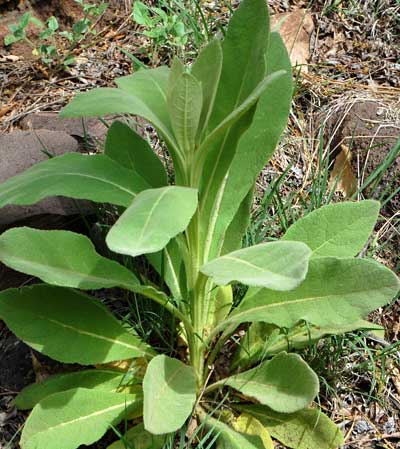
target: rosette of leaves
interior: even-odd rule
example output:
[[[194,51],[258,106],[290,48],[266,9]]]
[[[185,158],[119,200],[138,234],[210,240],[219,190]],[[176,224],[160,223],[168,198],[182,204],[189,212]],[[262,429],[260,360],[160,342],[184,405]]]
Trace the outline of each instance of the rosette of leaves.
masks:
[[[166,436],[180,429],[193,417],[214,437],[216,448],[272,448],[272,437],[295,449],[334,449],[343,442],[339,429],[312,403],[319,391],[318,378],[302,358],[293,352],[327,335],[375,327],[365,320],[369,312],[388,303],[400,288],[397,276],[376,261],[354,257],[363,249],[380,211],[378,202],[345,203],[323,207],[295,223],[281,240],[241,249],[241,241],[249,221],[253,191],[257,175],[272,155],[288,117],[292,93],[291,65],[280,35],[269,31],[268,11],[264,0],[244,0],[233,16],[223,41],[211,40],[189,69],[176,59],[172,66],[142,71],[117,80],[117,88],[100,88],[79,95],[61,112],[64,117],[101,116],[111,114],[136,114],[152,124],[164,141],[174,167],[174,182],[170,184],[163,165],[149,144],[124,123],[117,121],[109,128],[103,155],[69,154],[49,159],[0,185],[0,207],[9,204],[31,204],[49,196],[58,195],[116,205],[120,215],[107,234],[106,243],[111,253],[129,258],[145,257],[162,279],[158,287],[140,271],[135,273],[114,259],[101,256],[86,236],[66,231],[42,231],[24,227],[8,230],[0,236],[0,260],[6,265],[40,279],[43,283],[0,293],[0,317],[16,335],[33,348],[63,363],[77,363],[86,367],[80,371],[51,377],[22,391],[15,402],[22,409],[33,408],[21,435],[22,449],[72,449],[95,442],[111,427],[124,420],[128,431],[111,447],[162,448]],[[174,317],[171,324],[188,350],[159,354],[136,331],[116,318],[93,294],[94,289],[118,288],[158,303]],[[240,327],[248,329],[232,361],[230,374],[217,379],[213,367],[223,343]],[[232,294],[232,283],[249,286],[240,303]],[[212,406],[224,402],[217,412]]]

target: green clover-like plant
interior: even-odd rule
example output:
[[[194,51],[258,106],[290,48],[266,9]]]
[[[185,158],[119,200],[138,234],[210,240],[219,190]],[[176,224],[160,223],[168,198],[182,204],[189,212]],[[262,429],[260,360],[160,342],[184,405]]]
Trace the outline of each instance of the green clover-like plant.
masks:
[[[306,347],[323,336],[376,327],[365,320],[369,312],[388,303],[398,291],[399,281],[390,270],[372,260],[353,258],[362,250],[378,218],[379,204],[374,201],[329,205],[313,212],[294,224],[280,240],[241,249],[242,238],[249,222],[251,202],[257,175],[270,158],[286,124],[292,96],[291,66],[283,42],[276,32],[270,33],[266,0],[244,0],[231,19],[224,41],[212,40],[189,69],[176,59],[171,67],[143,70],[117,80],[117,88],[99,88],[79,95],[61,112],[64,117],[102,116],[109,114],[139,115],[152,124],[167,147],[174,169],[174,182],[169,184],[165,168],[149,144],[126,124],[116,120],[109,129],[103,155],[66,154],[39,164],[0,185],[0,206],[32,204],[46,197],[58,195],[115,205],[120,215],[105,237],[109,250],[126,258],[143,256],[159,275],[160,287],[127,268],[145,264],[123,264],[100,255],[86,236],[66,231],[42,231],[24,227],[8,230],[0,236],[0,260],[8,266],[43,280],[43,284],[4,291],[0,295],[0,316],[17,336],[35,349],[59,361],[84,365],[81,371],[55,376],[24,389],[14,401],[21,410],[33,408],[22,433],[22,449],[72,449],[95,442],[112,426],[135,418],[135,424],[110,449],[127,447],[162,448],[166,434],[179,430],[194,414],[205,432],[217,432],[216,448],[260,449],[273,447],[271,436],[296,449],[335,449],[343,443],[340,430],[312,403],[319,391],[318,377],[300,356],[288,350]],[[157,303],[175,317],[172,325],[187,349],[167,354],[158,353],[131,328],[120,321],[90,292],[117,287]],[[216,378],[214,367],[223,343],[240,327],[247,330],[232,360],[228,376]],[[234,300],[231,285],[237,281],[249,287],[241,302]],[[209,412],[224,399],[220,412]]]

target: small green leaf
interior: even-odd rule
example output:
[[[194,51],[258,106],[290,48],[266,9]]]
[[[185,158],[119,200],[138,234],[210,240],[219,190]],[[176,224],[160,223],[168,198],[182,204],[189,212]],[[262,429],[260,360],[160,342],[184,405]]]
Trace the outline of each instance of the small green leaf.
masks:
[[[318,393],[319,389],[319,382],[317,376],[298,354],[289,354],[282,352],[269,361],[264,362],[259,366],[253,369],[228,378],[224,383],[267,406],[276,411],[284,413],[292,413],[308,406]]]
[[[131,448],[138,449],[162,449],[164,445],[165,441],[165,437],[158,435],[154,435],[146,431],[143,424],[139,424],[126,432],[122,439],[114,443],[107,447],[107,449],[127,449]]]
[[[135,22],[141,25],[147,26],[151,26],[152,23],[149,14],[149,10],[147,6],[145,4],[138,0],[134,1],[132,16]]]
[[[128,269],[116,262],[103,257],[96,253],[94,246],[87,237],[72,232],[59,230],[51,231],[38,230],[25,227],[9,229],[0,236],[0,261],[6,265],[18,271],[37,277],[47,283],[52,285],[76,288],[85,290],[117,287],[132,288],[133,284],[137,284],[138,280]]]
[[[335,326],[355,322],[365,318],[372,311],[388,303],[397,293],[400,285],[397,276],[387,268],[371,260],[347,258],[339,259],[322,257],[310,260],[309,269],[305,281],[296,289],[286,292],[278,292],[266,289],[250,290],[239,306],[221,326],[233,323],[264,321],[282,327],[292,327],[302,320],[317,326]]]
[[[19,289],[10,289],[0,293],[0,317],[19,338],[38,351],[59,361],[67,363],[79,363],[85,365],[104,363],[136,357],[150,357],[154,355],[153,350],[132,333],[128,332],[120,322],[97,300],[73,290],[45,285],[36,285]]]
[[[183,154],[190,154],[194,152],[202,107],[203,101],[203,97],[202,86],[196,78],[188,73],[183,73],[176,82],[172,90],[168,103],[169,112],[176,140]]]
[[[302,410],[292,414],[282,414],[274,412],[266,407],[259,405],[240,405],[237,408],[257,418],[268,430],[272,436],[289,448],[298,449],[336,449],[343,445],[343,435],[336,425],[325,415],[319,410],[310,408]]]
[[[379,202],[371,200],[365,200],[357,203],[347,202],[327,205],[310,213],[292,225],[287,231],[283,238],[285,240],[298,241],[306,243],[313,251],[313,257],[325,256],[342,257],[354,256],[362,250],[372,231],[378,218],[380,206]]]
[[[72,389],[82,387],[80,388],[94,389],[109,392],[116,392],[126,384],[129,378],[126,374],[119,371],[98,369],[87,370],[64,374],[55,375],[51,376],[40,383],[36,383],[24,388],[16,398],[14,402],[18,409],[23,410],[32,408],[45,398],[53,394]]]
[[[127,207],[139,192],[149,187],[142,177],[130,170],[125,169],[108,157],[103,155],[90,156],[74,153],[58,156],[35,165],[24,172],[8,180],[0,185],[0,207],[10,204],[25,205],[33,204],[47,197],[59,195],[80,199],[85,199],[97,202],[105,202]]]
[[[47,25],[50,30],[54,32],[55,31],[59,28],[58,20],[53,16],[51,16],[47,21]]]
[[[179,360],[170,358],[164,355],[159,355],[153,359],[149,364],[143,381],[144,401],[144,421],[145,429],[150,432],[157,435],[169,433],[178,430],[184,423],[191,413],[196,399],[196,386],[194,374],[192,367],[186,365]]]
[[[297,242],[271,242],[257,245],[230,253],[220,257],[212,261],[201,267],[201,271],[208,276],[213,278],[214,282],[218,285],[225,285],[232,281],[237,281],[246,285],[264,287],[281,291],[290,290],[296,287],[305,279],[308,266],[308,260],[311,252],[307,245]]]
[[[13,34],[9,34],[4,37],[4,45],[6,46],[11,45],[16,42],[20,41],[23,37],[18,37]]]
[[[133,395],[103,392],[83,388],[79,388],[51,395],[36,405],[26,422],[21,438],[21,449],[75,449],[83,445],[88,445],[95,442],[104,435],[109,428],[116,425],[131,414],[140,411],[142,406],[142,394]]]
[[[19,27],[23,29],[27,27],[32,17],[31,12],[29,11],[22,16],[19,22]]]
[[[129,255],[134,257],[143,254],[156,252],[164,248],[171,239],[185,230],[197,208],[197,190],[189,188],[173,186],[163,188],[147,190],[138,195],[127,210],[123,214],[109,232],[106,239],[107,244],[110,249],[118,253]]]
[[[150,146],[147,141],[141,137],[126,124],[116,121],[111,126],[108,131],[105,144],[105,154],[112,159],[117,162],[122,166],[140,173],[144,180],[152,187],[161,187],[167,185],[167,174],[162,163]]]
[[[37,26],[37,27],[41,28],[45,27],[44,26],[40,19],[37,18],[33,16],[31,17],[30,18],[30,22]]]

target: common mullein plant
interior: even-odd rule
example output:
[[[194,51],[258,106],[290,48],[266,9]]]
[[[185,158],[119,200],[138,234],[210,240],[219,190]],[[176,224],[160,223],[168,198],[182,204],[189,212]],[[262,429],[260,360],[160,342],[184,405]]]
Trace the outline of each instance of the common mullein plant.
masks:
[[[399,281],[391,271],[373,260],[355,257],[364,247],[378,217],[379,203],[371,201],[330,205],[314,211],[295,223],[280,240],[241,249],[242,238],[248,225],[256,177],[270,158],[286,124],[292,97],[291,66],[279,33],[270,31],[266,0],[243,0],[232,17],[223,41],[212,40],[189,68],[176,59],[171,66],[141,71],[116,80],[117,88],[101,88],[77,95],[62,112],[63,117],[78,117],[133,114],[152,124],[167,147],[174,169],[174,182],[169,184],[165,168],[148,143],[126,124],[116,120],[108,130],[104,154],[88,155],[73,153],[49,159],[0,185],[0,206],[32,204],[46,197],[57,195],[114,205],[120,215],[105,237],[109,250],[125,259],[143,256],[159,275],[160,287],[147,280],[145,272],[134,273],[114,259],[101,256],[86,236],[61,230],[45,231],[24,227],[8,230],[0,236],[0,261],[12,268],[40,279],[44,283],[0,293],[0,317],[24,343],[62,363],[82,364],[82,370],[50,377],[23,390],[14,400],[19,409],[33,409],[21,434],[22,449],[72,449],[95,442],[122,421],[122,438],[108,448],[158,449],[178,430],[200,426],[199,438],[209,435],[218,449],[273,449],[273,438],[294,449],[335,449],[343,443],[340,430],[314,403],[319,391],[318,377],[296,351],[326,336],[359,329],[380,330],[365,320],[369,312],[388,303],[398,293]],[[126,324],[118,320],[92,292],[110,288],[125,289],[130,297],[151,299],[167,310],[177,335],[176,352],[159,353]],[[221,375],[219,353],[233,335],[238,343]],[[235,282],[249,287],[241,300],[233,295]]]

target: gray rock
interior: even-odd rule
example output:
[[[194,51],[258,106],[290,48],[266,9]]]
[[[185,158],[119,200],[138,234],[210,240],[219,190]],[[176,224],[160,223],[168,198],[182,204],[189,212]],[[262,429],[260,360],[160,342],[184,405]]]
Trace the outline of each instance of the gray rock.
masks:
[[[61,118],[58,113],[48,112],[37,112],[39,113],[30,114],[23,119],[20,123],[22,128],[26,130],[35,130],[42,129],[65,132],[71,136],[77,137],[83,139],[86,135],[100,139],[104,137],[107,131],[107,127],[96,118],[87,118],[83,119],[79,118]]]
[[[63,132],[57,132],[45,130],[39,130],[35,132],[27,132],[21,131],[0,135],[0,183],[4,182],[8,179],[24,171],[33,165],[48,158],[44,151],[56,155],[60,155],[69,152],[77,151],[78,145],[75,139]],[[48,214],[53,214],[67,216],[82,213],[88,213],[93,210],[89,202],[83,201],[75,201],[71,199],[59,197],[53,197],[45,199],[34,205],[26,206],[18,206],[10,205],[0,208],[0,226],[3,228],[20,220],[39,215]]]

